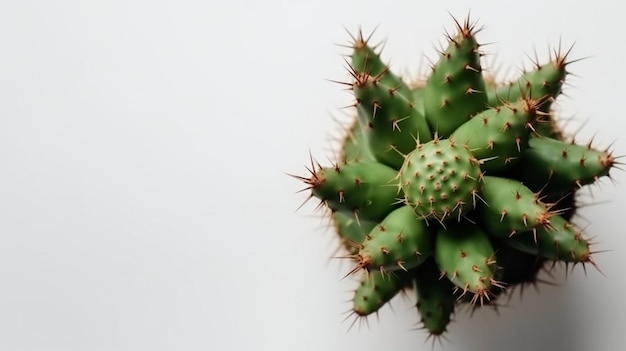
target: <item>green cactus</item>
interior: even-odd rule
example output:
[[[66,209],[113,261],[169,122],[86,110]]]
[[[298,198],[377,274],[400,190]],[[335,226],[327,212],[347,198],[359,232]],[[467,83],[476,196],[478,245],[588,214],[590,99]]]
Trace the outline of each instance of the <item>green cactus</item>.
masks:
[[[354,92],[356,114],[346,131],[336,165],[322,166],[312,161],[308,176],[296,176],[331,215],[339,238],[353,265],[347,276],[363,271],[363,280],[354,293],[352,313],[360,318],[376,312],[401,291],[415,287],[421,322],[430,335],[437,337],[444,333],[458,304],[475,308],[493,304],[503,292],[540,281],[538,272],[555,262],[595,266],[591,242],[571,220],[576,210],[576,192],[608,176],[617,163],[613,151],[596,149],[590,144],[578,144],[566,139],[551,105],[559,96],[568,74],[568,54],[557,51],[546,63],[538,64],[511,83],[495,83],[481,67],[481,52],[474,25],[468,19],[463,24],[456,21],[456,34],[447,36],[448,44],[437,60],[428,79],[408,85],[381,61],[380,55],[360,34],[353,38],[353,49],[349,69],[352,80],[344,83]]]

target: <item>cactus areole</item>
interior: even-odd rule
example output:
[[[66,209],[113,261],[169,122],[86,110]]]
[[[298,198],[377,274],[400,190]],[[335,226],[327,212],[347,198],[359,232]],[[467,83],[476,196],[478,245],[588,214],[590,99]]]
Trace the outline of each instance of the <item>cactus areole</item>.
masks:
[[[361,283],[354,293],[352,312],[356,320],[375,313],[400,291],[414,290],[419,320],[430,336],[438,337],[445,332],[455,310],[465,304],[475,309],[492,305],[499,296],[517,286],[537,283],[540,270],[548,270],[556,263],[591,265],[597,268],[589,239],[572,221],[576,206],[576,192],[604,177],[617,165],[613,151],[598,149],[590,144],[578,144],[562,130],[552,105],[558,98],[568,73],[569,51],[554,50],[552,55],[509,83],[498,83],[482,70],[481,47],[476,38],[475,24],[468,19],[461,23],[456,21],[455,34],[446,36],[448,42],[425,80],[409,84],[395,74],[381,61],[380,54],[360,33],[352,38],[352,53],[348,65],[351,81],[343,82],[354,94],[354,118],[346,130],[334,165],[323,166],[312,159],[306,176],[293,176],[305,183],[311,197],[319,200],[319,207],[331,218],[351,266],[346,275],[361,276]]]

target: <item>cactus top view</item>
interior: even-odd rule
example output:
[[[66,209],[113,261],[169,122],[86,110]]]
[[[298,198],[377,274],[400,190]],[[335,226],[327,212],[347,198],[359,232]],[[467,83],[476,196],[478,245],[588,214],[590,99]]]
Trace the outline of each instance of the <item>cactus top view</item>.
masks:
[[[427,79],[410,83],[390,70],[381,59],[379,50],[360,33],[352,37],[351,53],[346,63],[351,79],[341,83],[354,94],[353,119],[343,131],[343,141],[333,164],[322,165],[311,157],[307,175],[292,176],[305,183],[305,190],[320,201],[318,206],[332,221],[343,251],[340,256],[351,263],[346,275],[360,278],[361,282],[354,292],[351,313],[356,321],[376,312],[400,292],[409,292],[415,297],[418,319],[429,336],[439,337],[444,333],[455,311],[461,307],[497,306],[497,298],[514,287],[537,283],[539,271],[549,270],[557,263],[597,267],[593,257],[597,250],[586,234],[572,219],[577,207],[576,193],[609,174],[619,164],[612,150],[598,148],[590,143],[578,143],[564,131],[553,105],[560,95],[572,62],[568,50],[557,49],[543,62],[537,62],[513,81],[498,82],[485,72],[477,26],[468,18],[462,22],[455,19],[455,33],[446,35],[447,43],[431,66]]]

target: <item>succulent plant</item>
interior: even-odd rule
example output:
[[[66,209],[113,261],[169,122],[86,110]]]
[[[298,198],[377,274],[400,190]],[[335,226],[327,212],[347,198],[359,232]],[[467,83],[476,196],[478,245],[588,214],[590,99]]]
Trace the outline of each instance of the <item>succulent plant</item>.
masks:
[[[563,131],[552,105],[559,96],[568,73],[568,52],[557,51],[544,63],[537,63],[517,79],[507,83],[497,83],[482,69],[481,46],[475,37],[479,30],[468,18],[462,23],[456,21],[455,35],[447,35],[447,48],[442,50],[427,79],[409,85],[381,61],[380,54],[360,33],[352,38],[349,65],[350,81],[340,82],[354,93],[354,118],[345,132],[336,164],[324,166],[312,159],[306,176],[294,176],[306,184],[306,189],[332,219],[352,266],[347,275],[361,274],[361,283],[354,293],[352,313],[359,318],[375,313],[400,291],[415,291],[420,320],[430,337],[443,334],[456,308],[464,304],[476,308],[493,304],[500,295],[516,286],[537,282],[539,271],[557,262],[595,266],[591,241],[571,220],[576,208],[576,191],[608,175],[617,163],[613,151],[597,149],[591,144],[578,144]]]

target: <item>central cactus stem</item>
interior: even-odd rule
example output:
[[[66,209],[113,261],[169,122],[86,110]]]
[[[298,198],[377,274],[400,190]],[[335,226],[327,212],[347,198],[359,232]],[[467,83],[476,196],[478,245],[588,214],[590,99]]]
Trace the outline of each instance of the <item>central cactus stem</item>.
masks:
[[[449,139],[440,140],[436,139],[427,143],[419,144],[416,149],[407,155],[399,172],[400,186],[404,193],[404,199],[406,204],[412,207],[417,215],[426,219],[434,218],[440,221],[446,220],[452,214],[456,214],[459,218],[469,206],[475,207],[476,197],[479,190],[479,184],[482,176],[479,161],[475,158],[467,147],[456,143]]]

